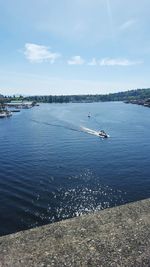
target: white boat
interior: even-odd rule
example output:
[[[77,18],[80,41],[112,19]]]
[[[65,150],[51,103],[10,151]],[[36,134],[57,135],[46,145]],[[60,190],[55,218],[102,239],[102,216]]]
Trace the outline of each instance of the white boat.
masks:
[[[106,134],[107,133],[103,130],[102,129],[99,133],[99,136],[103,138],[108,138],[109,136],[110,135]]]
[[[2,110],[4,111],[0,112],[0,118],[3,118],[12,116],[12,112],[8,110]]]
[[[4,118],[8,116],[5,114],[7,113],[3,112],[1,113],[0,114],[0,118]]]
[[[15,109],[11,110],[11,114],[13,112],[20,112],[20,109]]]
[[[92,129],[85,127],[82,126],[80,127],[82,130],[83,131],[92,135],[93,135],[103,138],[108,138],[109,136],[110,135],[106,134],[104,130],[98,131],[96,131]]]

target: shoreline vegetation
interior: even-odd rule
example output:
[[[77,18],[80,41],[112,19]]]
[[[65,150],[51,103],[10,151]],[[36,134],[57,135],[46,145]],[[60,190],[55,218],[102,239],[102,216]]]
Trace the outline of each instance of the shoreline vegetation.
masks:
[[[77,103],[83,103],[100,102],[119,101],[123,101],[124,103],[128,103],[142,105],[148,107],[150,107],[150,88],[146,88],[148,89],[138,89],[126,91],[122,92],[105,94],[105,95],[100,94],[96,94],[92,95],[93,94],[81,95],[41,95],[29,96],[25,97],[21,95],[19,96],[6,96],[0,95],[0,106],[1,106],[0,110],[4,109],[1,107],[7,107],[9,102],[18,101],[29,101],[33,103],[33,107],[37,103],[70,103],[68,102]]]

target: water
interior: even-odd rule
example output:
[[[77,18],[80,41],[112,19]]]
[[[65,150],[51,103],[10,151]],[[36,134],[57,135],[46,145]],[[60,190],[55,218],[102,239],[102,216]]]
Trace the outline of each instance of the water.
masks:
[[[0,235],[2,235],[68,218],[137,200],[150,197],[150,166],[149,162],[150,148],[150,109],[134,105],[115,102],[110,103],[92,103],[88,104],[82,103],[78,104],[74,103],[66,104],[42,104],[38,107],[28,110],[23,110],[19,113],[14,114],[10,119],[0,119]],[[104,129],[111,137],[107,139],[103,139],[80,130],[82,126],[94,130]],[[90,111],[92,118],[87,118]]]

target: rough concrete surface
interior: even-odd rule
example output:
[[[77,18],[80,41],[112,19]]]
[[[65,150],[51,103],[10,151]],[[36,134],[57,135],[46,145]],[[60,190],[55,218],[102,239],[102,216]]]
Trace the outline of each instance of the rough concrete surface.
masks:
[[[60,267],[67,266],[80,267],[91,266],[95,267],[120,266],[135,267],[150,266],[150,199],[145,200],[113,208],[87,215],[71,219],[48,225],[6,236],[0,238],[0,267],[29,267],[33,266],[38,267],[47,267],[56,266]]]

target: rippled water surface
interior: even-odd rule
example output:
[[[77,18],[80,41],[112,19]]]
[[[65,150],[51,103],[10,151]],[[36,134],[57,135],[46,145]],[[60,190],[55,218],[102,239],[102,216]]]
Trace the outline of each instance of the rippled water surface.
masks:
[[[42,104],[38,107],[27,110],[23,110],[19,113],[14,114],[10,119],[0,119],[0,235],[6,234],[71,217],[98,210],[145,198],[150,197],[150,109],[139,106],[115,102],[113,103],[93,103],[87,104],[83,103],[77,104],[73,103],[69,104]],[[110,134],[110,139],[101,139],[98,137],[82,131],[82,127],[87,127],[93,130],[103,129]],[[90,111],[92,118],[87,118]]]

